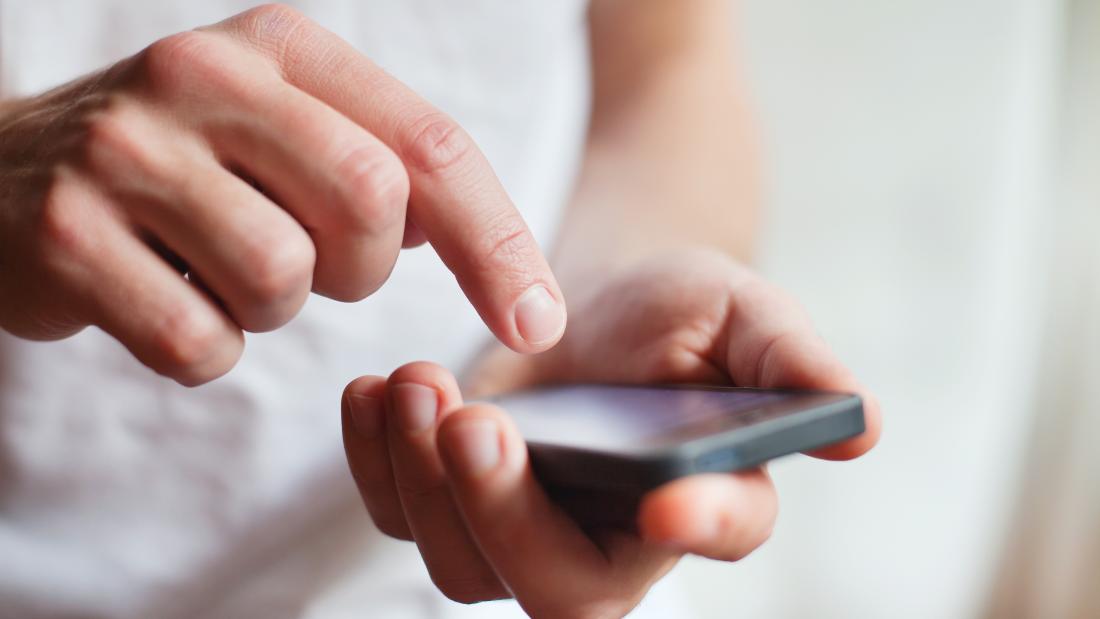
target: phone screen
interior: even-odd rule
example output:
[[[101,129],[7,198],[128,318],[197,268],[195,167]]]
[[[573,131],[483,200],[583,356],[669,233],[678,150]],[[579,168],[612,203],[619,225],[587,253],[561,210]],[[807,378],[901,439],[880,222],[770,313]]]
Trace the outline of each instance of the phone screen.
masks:
[[[580,385],[557,387],[510,394],[492,400],[511,415],[527,441],[556,444],[603,450],[684,440],[750,425],[781,416],[802,408],[826,403],[830,400],[847,397],[841,394],[812,393],[714,387],[650,387]],[[791,407],[796,400],[801,406]]]

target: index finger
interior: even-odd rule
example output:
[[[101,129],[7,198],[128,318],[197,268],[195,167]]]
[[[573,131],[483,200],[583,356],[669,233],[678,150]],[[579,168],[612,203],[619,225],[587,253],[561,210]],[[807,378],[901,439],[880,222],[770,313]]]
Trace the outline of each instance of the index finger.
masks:
[[[566,314],[562,293],[539,246],[487,161],[467,133],[444,114],[342,40],[286,6],[268,5],[238,15],[218,25],[262,52],[276,64],[285,80],[339,111],[386,143],[404,161],[411,185],[408,214],[450,270],[485,323],[503,343],[520,352],[538,352],[554,346],[565,330]]]

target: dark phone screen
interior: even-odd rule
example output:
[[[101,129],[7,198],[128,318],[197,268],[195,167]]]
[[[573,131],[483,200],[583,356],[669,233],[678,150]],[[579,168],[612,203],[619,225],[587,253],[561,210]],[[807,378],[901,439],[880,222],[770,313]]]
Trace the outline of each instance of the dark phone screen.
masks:
[[[646,387],[582,385],[557,387],[511,394],[492,399],[512,416],[526,440],[594,449],[611,449],[654,442],[658,439],[685,439],[744,426],[790,412],[789,401],[806,399],[809,405],[821,403],[822,398],[835,399],[835,394],[800,394],[791,392],[727,388]]]

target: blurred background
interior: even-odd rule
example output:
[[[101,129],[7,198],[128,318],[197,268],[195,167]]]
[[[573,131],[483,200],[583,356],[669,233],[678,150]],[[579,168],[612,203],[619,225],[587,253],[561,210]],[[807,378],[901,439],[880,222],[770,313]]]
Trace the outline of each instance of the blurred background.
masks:
[[[688,559],[661,588],[682,590],[698,617],[922,617],[1100,617],[1100,450],[1092,446],[1100,437],[1100,199],[1100,0],[742,0],[736,27],[765,149],[766,201],[760,269],[804,301],[825,337],[882,400],[887,423],[881,444],[867,457],[843,465],[793,457],[772,465],[782,501],[774,539],[744,561],[733,565]],[[23,43],[40,61],[32,71],[13,64],[0,82],[15,92],[36,92],[132,52],[156,36],[226,16],[219,3],[178,3],[177,12],[155,20],[152,4],[133,3],[106,16],[119,35],[88,55],[95,4],[71,2],[52,14],[15,2],[4,16],[29,32],[47,31],[63,19],[75,37],[69,47],[32,35]],[[421,40],[388,31],[384,20],[355,22],[352,4],[319,2],[317,12],[341,34],[374,28],[415,51]],[[482,119],[461,106],[478,98],[461,91],[454,111],[476,132],[507,117],[508,99]],[[353,552],[326,522],[311,547],[318,556]],[[342,464],[337,462],[351,530],[366,526]],[[408,547],[400,565],[386,558],[388,572],[423,569]],[[439,88],[464,85],[471,75],[453,71]],[[397,43],[376,49],[401,68]],[[486,152],[509,154],[487,131]]]
[[[839,466],[795,458],[772,465],[781,496],[781,512],[773,540],[735,566],[691,560],[678,571],[701,617],[1100,617],[1100,451],[1092,446],[1100,437],[1100,241],[1100,3],[1090,0],[916,0],[870,1],[746,0],[737,23],[765,145],[768,195],[761,268],[806,303],[824,335],[882,399],[887,424],[882,443],[868,457]]]

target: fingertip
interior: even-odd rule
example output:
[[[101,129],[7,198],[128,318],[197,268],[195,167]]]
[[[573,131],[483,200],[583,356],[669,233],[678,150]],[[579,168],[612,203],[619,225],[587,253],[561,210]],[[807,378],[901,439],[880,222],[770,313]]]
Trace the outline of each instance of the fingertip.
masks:
[[[345,387],[343,394],[344,399],[352,395],[371,395],[379,398],[384,390],[386,378],[374,375],[363,375],[349,382]]]
[[[386,382],[388,390],[392,393],[406,385],[416,385],[430,388],[438,394],[438,406],[440,414],[444,414],[462,405],[462,395],[456,379],[452,372],[436,363],[425,361],[415,361],[402,366],[392,372]]]
[[[561,339],[565,332],[567,320],[567,312],[565,303],[560,292],[543,283],[538,283],[528,288],[517,300],[512,312],[515,331],[519,338],[511,347],[518,352],[537,353],[550,349]]]
[[[688,552],[717,534],[717,523],[710,511],[707,493],[695,492],[699,479],[688,478],[667,484],[647,494],[639,505],[637,521],[639,533],[648,542],[681,552]]]
[[[344,427],[345,447],[350,450],[357,441],[364,441],[373,439],[380,435],[384,425],[381,403],[385,393],[385,378],[378,376],[366,375],[353,380],[345,387],[341,401],[342,418]]]
[[[455,410],[441,422],[438,432],[440,443],[451,441],[451,436],[456,428],[468,422],[476,420],[487,420],[497,426],[502,432],[506,430],[507,414],[496,405],[485,402],[473,402]]]
[[[436,363],[428,361],[413,361],[400,366],[391,373],[387,381],[390,385],[399,383],[412,382],[428,385],[436,383],[451,383],[455,382],[453,375],[449,370]]]
[[[447,469],[458,478],[473,481],[487,476],[498,467],[502,459],[503,443],[497,416],[467,409],[458,411],[445,420],[440,428],[437,440],[441,455]]]
[[[442,421],[438,431],[437,443],[446,468],[461,479],[469,480],[480,480],[498,477],[501,470],[512,471],[521,470],[526,456],[523,440],[518,431],[505,413],[497,406],[485,403],[476,403],[454,411]]]
[[[402,245],[402,249],[409,249],[421,246],[427,242],[427,238],[417,225],[410,219],[406,219]]]
[[[647,495],[639,508],[639,530],[644,540],[681,552],[688,552],[720,560],[733,561],[741,559],[763,543],[770,536],[778,510],[778,500],[769,476],[763,468],[728,475],[718,474],[696,475],[671,482]]]
[[[815,334],[807,332],[791,332],[790,336],[776,338],[760,360],[760,386],[770,388],[816,389],[859,394],[863,400],[865,429],[860,435],[823,448],[807,452],[813,457],[830,460],[849,460],[859,457],[874,447],[881,433],[882,419],[881,412],[877,399],[864,388],[824,341]]]

